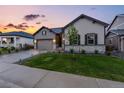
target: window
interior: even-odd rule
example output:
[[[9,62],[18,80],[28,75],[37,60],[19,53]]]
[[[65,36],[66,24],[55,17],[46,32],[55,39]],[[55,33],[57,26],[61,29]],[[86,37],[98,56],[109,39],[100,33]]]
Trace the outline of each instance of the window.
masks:
[[[9,44],[13,44],[14,42],[14,38],[8,38],[8,40]]]
[[[78,33],[77,40],[78,45],[80,45],[80,35]]]
[[[3,36],[2,40],[2,44],[7,44],[7,38],[4,38]]]
[[[89,33],[85,35],[85,44],[88,45],[96,45],[97,43],[97,34],[93,33]]]
[[[42,35],[46,35],[46,31],[44,29],[42,32]]]

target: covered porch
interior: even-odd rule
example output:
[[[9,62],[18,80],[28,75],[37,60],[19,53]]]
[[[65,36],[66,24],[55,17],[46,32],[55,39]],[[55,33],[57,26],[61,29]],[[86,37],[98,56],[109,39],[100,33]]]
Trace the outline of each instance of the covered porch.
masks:
[[[10,46],[11,48],[11,46],[16,47],[16,36],[0,36],[0,47],[6,47]]]

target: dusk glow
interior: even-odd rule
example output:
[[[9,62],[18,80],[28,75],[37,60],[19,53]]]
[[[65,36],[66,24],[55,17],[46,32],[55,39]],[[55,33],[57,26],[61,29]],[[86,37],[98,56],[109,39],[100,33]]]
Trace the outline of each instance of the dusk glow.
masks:
[[[81,14],[85,14],[87,15],[103,21],[109,23],[112,21],[115,16],[115,15],[119,14],[123,14],[124,12],[124,6],[88,6],[77,6],[79,5],[72,6],[68,5],[70,6],[44,6],[46,5],[38,6],[2,6],[1,4],[0,9],[0,14],[1,12],[0,21],[0,30],[1,32],[16,31],[25,31],[29,33],[33,33],[37,31],[40,27],[45,26],[49,27],[50,28],[58,27],[62,27],[64,26],[75,18],[79,16]]]

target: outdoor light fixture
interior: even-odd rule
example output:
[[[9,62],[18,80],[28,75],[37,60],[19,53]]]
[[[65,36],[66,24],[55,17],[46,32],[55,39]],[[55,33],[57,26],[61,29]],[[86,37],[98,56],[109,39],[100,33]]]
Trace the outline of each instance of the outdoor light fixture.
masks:
[[[57,40],[53,39],[53,43],[57,42],[55,41]]]
[[[35,39],[34,41],[35,45],[37,41]]]
[[[65,38],[63,38],[63,41],[65,41]]]

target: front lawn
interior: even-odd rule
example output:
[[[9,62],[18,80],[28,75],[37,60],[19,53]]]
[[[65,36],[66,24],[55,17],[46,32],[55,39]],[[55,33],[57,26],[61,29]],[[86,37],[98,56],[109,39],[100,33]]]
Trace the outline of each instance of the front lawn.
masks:
[[[36,56],[35,56],[30,59],[26,60],[21,64],[28,66],[36,68],[40,68],[50,70],[56,71],[69,73],[81,75],[94,77],[107,79],[111,80],[122,81],[124,82],[124,60],[114,57],[102,55],[92,55],[74,54],[67,54],[49,53],[45,53],[47,54],[43,54]]]

